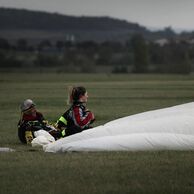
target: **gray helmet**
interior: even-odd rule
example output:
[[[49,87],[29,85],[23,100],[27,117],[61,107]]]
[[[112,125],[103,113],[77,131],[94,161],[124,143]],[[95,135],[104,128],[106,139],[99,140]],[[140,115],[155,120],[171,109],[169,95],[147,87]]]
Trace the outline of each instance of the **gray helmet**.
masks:
[[[20,107],[22,112],[23,112],[35,106],[36,104],[30,99],[28,99],[26,100],[22,103]]]

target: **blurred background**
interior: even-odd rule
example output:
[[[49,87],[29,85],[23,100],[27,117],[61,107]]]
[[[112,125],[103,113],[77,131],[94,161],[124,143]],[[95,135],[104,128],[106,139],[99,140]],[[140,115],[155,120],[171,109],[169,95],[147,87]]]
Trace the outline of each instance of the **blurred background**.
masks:
[[[163,2],[158,0],[97,0],[83,0],[79,3],[75,0],[58,0],[54,1],[48,0],[36,0],[32,1],[28,0],[0,0],[0,72],[36,72],[91,73],[162,73],[189,74],[194,71],[194,26],[193,19],[194,13],[192,9],[194,6],[194,1],[190,0],[167,0]]]

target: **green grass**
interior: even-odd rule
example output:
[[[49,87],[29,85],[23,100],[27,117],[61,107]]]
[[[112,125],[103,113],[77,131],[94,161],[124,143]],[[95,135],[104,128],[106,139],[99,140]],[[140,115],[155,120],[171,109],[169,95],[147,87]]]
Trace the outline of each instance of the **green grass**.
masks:
[[[131,152],[111,152],[73,153],[55,154],[45,153],[40,149],[33,149],[29,146],[21,145],[17,138],[17,125],[20,115],[19,105],[25,98],[31,98],[36,102],[38,110],[40,110],[49,121],[55,122],[58,117],[62,114],[67,107],[66,103],[67,95],[67,87],[73,85],[83,85],[87,88],[89,95],[88,108],[92,110],[96,116],[95,127],[117,118],[130,115],[141,112],[175,105],[193,101],[194,97],[194,76],[168,75],[117,75],[95,74],[20,74],[16,74],[12,73],[8,74],[0,73],[0,122],[1,126],[0,137],[0,147],[10,147],[16,150],[16,152],[4,153],[0,152],[0,193],[18,193],[22,194],[41,193],[99,193],[117,194],[130,193],[194,193],[194,161],[193,152],[189,151]]]

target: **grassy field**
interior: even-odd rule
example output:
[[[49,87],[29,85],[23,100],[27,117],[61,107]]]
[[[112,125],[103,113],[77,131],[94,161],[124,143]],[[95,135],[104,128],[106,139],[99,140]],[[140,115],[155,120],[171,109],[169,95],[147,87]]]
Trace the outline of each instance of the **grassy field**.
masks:
[[[19,74],[9,73],[11,74],[0,73],[0,122],[1,126],[0,135],[0,147],[9,147],[15,149],[15,152],[6,153],[0,152],[0,194],[15,193],[25,194],[38,193],[65,193],[69,194],[104,193],[110,194],[139,193],[194,193],[194,152],[170,151],[148,152],[125,152],[81,153],[71,153],[57,154],[45,153],[40,149],[33,149],[29,146],[21,145],[17,137],[17,123],[20,117],[19,105],[24,99],[29,98],[33,99],[37,105],[37,109],[42,112],[49,121],[55,122],[67,107],[66,103],[67,97],[67,87],[74,85],[83,85],[88,89],[89,97],[88,108],[92,110],[96,116],[95,127],[117,118],[145,111],[176,105],[193,101],[194,97],[194,76],[162,75],[131,75],[73,74]]]

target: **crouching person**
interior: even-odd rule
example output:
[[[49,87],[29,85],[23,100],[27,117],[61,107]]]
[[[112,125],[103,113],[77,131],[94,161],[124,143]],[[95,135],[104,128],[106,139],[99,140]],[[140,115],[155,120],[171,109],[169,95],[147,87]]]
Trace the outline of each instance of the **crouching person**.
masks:
[[[18,123],[18,136],[20,141],[25,144],[30,144],[34,137],[34,132],[40,130],[44,130],[48,132],[56,139],[60,137],[61,136],[60,132],[50,125],[48,125],[48,121],[46,121],[42,113],[38,112],[36,109],[35,104],[31,99],[27,99],[22,103],[20,107],[21,109],[21,117]]]
[[[70,94],[70,100],[71,106],[58,120],[56,124],[56,127],[63,132],[63,136],[65,137],[66,136],[72,135],[76,133],[83,132],[81,131],[86,130],[92,127],[91,124],[94,122],[95,118],[93,113],[87,109],[86,110],[86,105],[88,97],[88,94],[85,88],[83,87],[73,87],[73,88]]]

